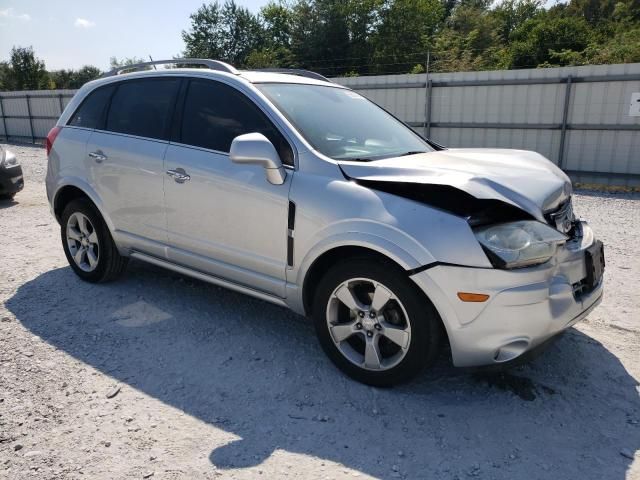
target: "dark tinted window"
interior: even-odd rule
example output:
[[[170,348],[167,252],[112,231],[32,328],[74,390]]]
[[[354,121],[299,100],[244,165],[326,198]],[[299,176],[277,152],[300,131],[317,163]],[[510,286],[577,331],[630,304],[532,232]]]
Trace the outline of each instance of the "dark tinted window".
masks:
[[[67,125],[90,128],[97,128],[100,121],[101,121],[104,110],[114,88],[113,86],[106,86],[98,89],[89,94],[73,115]]]
[[[185,101],[181,131],[181,142],[187,144],[224,152],[229,152],[232,141],[237,136],[248,133],[259,132],[266,136],[274,145],[283,163],[289,165],[293,165],[293,156],[291,148],[284,138],[258,107],[244,95],[233,88],[217,82],[202,80],[193,80],[190,84]]]
[[[107,119],[106,130],[151,138],[163,139],[167,138],[173,108],[180,81],[177,77],[169,79],[159,79],[139,80],[124,82],[119,85],[113,97]]]

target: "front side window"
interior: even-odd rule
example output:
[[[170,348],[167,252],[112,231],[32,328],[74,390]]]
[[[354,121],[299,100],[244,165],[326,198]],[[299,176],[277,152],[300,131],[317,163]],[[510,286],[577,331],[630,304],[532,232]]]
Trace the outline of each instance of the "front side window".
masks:
[[[263,134],[271,141],[278,152],[284,165],[293,165],[293,153],[289,144],[265,115],[253,102],[240,92],[229,86],[218,82],[206,80],[191,80],[183,108],[180,141],[186,144],[228,153],[233,139],[242,134],[258,132]]]
[[[106,123],[106,130],[121,133],[157,139],[168,139],[169,129],[173,108],[180,83],[180,78],[162,78],[160,79],[136,80],[123,82],[118,87],[111,102]]]
[[[360,95],[350,90],[329,86],[301,84],[265,83],[256,85],[289,120],[315,149],[328,157],[338,160],[365,161],[388,158],[421,152],[432,152],[433,148],[408,127],[384,110]]]
[[[90,93],[84,100],[80,106],[75,112],[69,121],[67,125],[94,129],[99,127],[104,111],[114,89],[113,85],[99,88]]]

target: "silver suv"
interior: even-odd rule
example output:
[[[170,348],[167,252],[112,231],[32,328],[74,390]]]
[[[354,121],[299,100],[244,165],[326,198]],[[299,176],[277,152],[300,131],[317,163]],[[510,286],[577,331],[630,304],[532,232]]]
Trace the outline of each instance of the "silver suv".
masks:
[[[448,341],[455,366],[471,366],[502,363],[515,359],[585,317],[602,300],[603,248],[586,223],[573,217],[570,180],[560,169],[535,152],[493,149],[446,149],[419,136],[400,121],[359,94],[309,71],[240,71],[220,61],[188,59],[154,63],[188,64],[189,68],[115,72],[81,87],[48,136],[47,192],[53,214],[60,223],[63,248],[73,270],[85,281],[104,282],[120,275],[131,257],[274,303],[312,317],[322,347],[334,363],[348,375],[367,384],[385,386],[408,380],[433,361],[440,346]]]

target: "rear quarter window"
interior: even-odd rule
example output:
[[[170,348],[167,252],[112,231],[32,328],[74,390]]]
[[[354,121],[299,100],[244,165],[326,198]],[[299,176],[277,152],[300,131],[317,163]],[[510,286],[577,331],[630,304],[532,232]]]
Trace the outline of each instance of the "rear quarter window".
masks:
[[[93,91],[83,100],[81,104],[72,116],[67,125],[94,129],[99,127],[108,102],[115,87],[112,85],[99,88]]]
[[[156,139],[168,139],[169,129],[176,97],[180,84],[180,78],[159,78],[161,79],[135,80],[120,83],[112,99],[107,118],[105,129],[109,131]]]

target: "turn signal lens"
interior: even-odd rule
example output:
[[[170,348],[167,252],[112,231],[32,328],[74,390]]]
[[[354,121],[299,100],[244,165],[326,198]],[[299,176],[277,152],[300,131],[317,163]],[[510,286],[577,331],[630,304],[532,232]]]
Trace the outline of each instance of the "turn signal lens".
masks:
[[[490,295],[476,293],[462,292],[458,292],[457,295],[460,300],[464,302],[484,302],[489,299]]]

